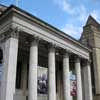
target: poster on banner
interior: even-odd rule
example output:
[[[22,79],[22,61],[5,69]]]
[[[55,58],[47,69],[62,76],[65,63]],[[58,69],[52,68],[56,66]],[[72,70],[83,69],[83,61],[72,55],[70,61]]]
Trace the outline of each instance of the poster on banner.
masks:
[[[48,90],[48,86],[47,73],[47,68],[42,67],[38,67],[38,85],[37,89],[39,94],[47,94]]]
[[[71,96],[77,96],[77,86],[76,75],[71,72],[70,73],[70,92]]]

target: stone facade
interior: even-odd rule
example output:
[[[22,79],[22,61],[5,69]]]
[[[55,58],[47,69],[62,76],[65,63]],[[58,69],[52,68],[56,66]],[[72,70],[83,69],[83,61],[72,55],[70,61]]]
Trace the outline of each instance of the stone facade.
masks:
[[[89,17],[86,24],[83,29],[83,33],[80,39],[81,42],[88,47],[92,49],[92,52],[90,53],[92,64],[92,70],[91,68],[92,74],[92,81],[93,91],[94,97],[95,99],[93,100],[99,100],[100,98],[100,60],[99,62],[100,58],[100,24],[97,22],[96,21],[93,17],[89,16]]]
[[[43,21],[24,11],[12,5],[6,9],[6,11],[1,14],[0,19],[0,49],[1,49],[3,53],[2,64],[3,70],[1,83],[0,90],[0,100],[71,100],[72,96],[71,97],[70,87],[71,89],[70,80],[70,71],[74,74],[76,82],[72,83],[77,86],[73,89],[74,93],[76,88],[76,93],[73,94],[73,100],[92,100],[92,94],[91,77],[91,73],[90,68],[91,70],[90,61],[90,55],[91,49],[90,49],[86,47],[78,41],[59,30]],[[47,70],[47,76],[43,75],[42,76],[40,69],[45,69],[45,73]],[[40,75],[39,77],[37,76]]]

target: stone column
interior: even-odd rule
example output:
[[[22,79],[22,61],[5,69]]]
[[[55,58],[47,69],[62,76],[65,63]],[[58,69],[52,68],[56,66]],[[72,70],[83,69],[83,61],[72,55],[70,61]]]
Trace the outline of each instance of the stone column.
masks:
[[[84,88],[85,100],[92,100],[93,99],[92,96],[93,98],[92,93],[92,89],[91,76],[90,65],[88,61],[87,63],[84,64],[86,64],[83,68],[84,82]]]
[[[56,78],[55,74],[56,76],[55,69],[55,48],[54,47],[50,47],[48,57],[48,89],[49,87],[48,92],[48,100],[56,100]]]
[[[28,86],[29,92],[28,91],[29,100],[37,100],[37,73],[38,59],[38,45],[37,40],[34,40],[31,44],[30,51],[30,55],[29,68],[29,82]]]
[[[1,92],[2,90],[1,100],[13,100],[15,92],[15,88],[16,76],[16,71],[17,59],[18,45],[18,38],[14,35],[15,33],[11,36],[11,34],[7,33],[10,35],[9,38],[8,37],[5,41],[4,53],[2,54],[4,54],[3,57],[3,70],[4,68],[3,73],[2,84],[2,88]]]
[[[77,100],[82,100],[82,83],[81,76],[81,72],[80,59],[78,58],[76,58],[75,65],[76,74],[77,80]]]
[[[70,79],[69,66],[69,56],[67,52],[64,56],[63,61],[63,83],[64,93],[63,91],[64,95],[64,100],[70,100],[71,99],[70,96]]]

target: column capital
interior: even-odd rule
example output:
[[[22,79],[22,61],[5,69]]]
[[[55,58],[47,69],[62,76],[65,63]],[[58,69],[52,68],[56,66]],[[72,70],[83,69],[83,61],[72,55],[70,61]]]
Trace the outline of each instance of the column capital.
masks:
[[[20,29],[17,27],[15,28],[11,27],[3,33],[0,34],[0,39],[1,43],[3,41],[5,41],[10,38],[14,38],[18,39],[19,37],[19,33]]]
[[[87,64],[90,65],[91,64],[91,60],[87,60]]]
[[[76,63],[80,62],[80,57],[76,55],[77,56],[74,56],[75,61]]]
[[[82,66],[90,65],[91,64],[91,60],[84,59],[82,62]]]
[[[87,63],[91,64],[89,63],[93,62],[89,59],[88,61],[87,59]]]
[[[37,45],[38,45],[38,44],[40,40],[41,39],[37,36],[35,36],[31,39],[30,44],[30,46]]]
[[[65,52],[64,52],[63,56],[64,58],[68,58],[69,57],[69,53],[67,51]]]
[[[18,40],[19,36],[19,28],[18,27],[14,28],[10,27],[7,33],[6,35],[5,33],[5,37],[8,38],[12,37],[13,38],[17,38]]]
[[[51,51],[55,51],[55,50],[57,46],[55,44],[51,43],[49,43],[48,48],[49,52],[51,49]]]

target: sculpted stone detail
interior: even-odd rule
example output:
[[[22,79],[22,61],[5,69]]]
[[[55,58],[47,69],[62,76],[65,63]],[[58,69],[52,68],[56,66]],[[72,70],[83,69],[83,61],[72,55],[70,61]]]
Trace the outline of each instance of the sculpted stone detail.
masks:
[[[6,37],[7,37],[10,38],[8,37],[18,38],[19,34],[19,30],[17,26],[16,28],[10,28],[7,34],[6,33]]]
[[[5,31],[4,33],[0,34],[0,42],[2,42],[11,37],[14,38],[18,38],[19,36],[19,31],[18,27],[14,28],[10,27],[9,30]]]

